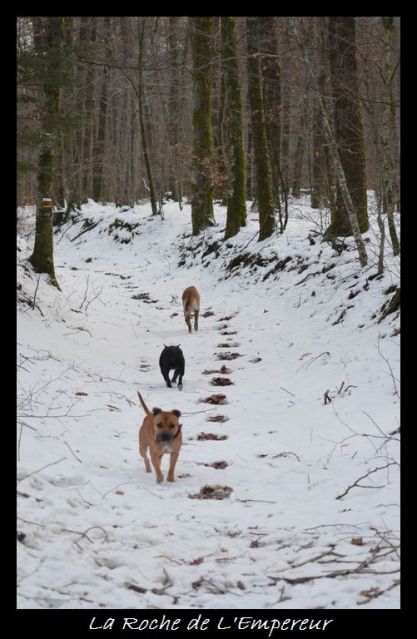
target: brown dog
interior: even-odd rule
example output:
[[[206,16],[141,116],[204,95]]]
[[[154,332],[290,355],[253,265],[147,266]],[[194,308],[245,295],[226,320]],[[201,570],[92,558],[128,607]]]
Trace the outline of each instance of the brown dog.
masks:
[[[139,448],[140,454],[144,459],[146,472],[152,472],[151,466],[147,454],[148,447],[149,448],[151,460],[156,474],[157,483],[161,483],[164,478],[160,466],[162,457],[164,453],[170,453],[170,463],[167,480],[171,482],[175,482],[174,475],[175,468],[182,442],[182,438],[181,425],[178,420],[181,414],[179,410],[175,410],[168,412],[154,407],[151,414],[140,393],[138,392],[139,399],[146,414],[146,416],[139,430]]]
[[[182,300],[185,320],[189,330],[189,334],[192,331],[191,326],[191,316],[194,312],[194,330],[198,332],[198,320],[200,308],[200,296],[198,291],[195,286],[190,286],[184,290],[182,296]]]

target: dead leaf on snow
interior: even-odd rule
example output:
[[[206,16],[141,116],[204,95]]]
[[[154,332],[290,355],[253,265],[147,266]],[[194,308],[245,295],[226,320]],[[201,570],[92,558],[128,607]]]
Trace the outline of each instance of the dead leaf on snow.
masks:
[[[189,498],[194,499],[218,499],[218,500],[226,498],[233,492],[232,488],[228,486],[216,485],[205,485],[200,489],[199,493],[193,495],[189,495]]]
[[[356,538],[352,538],[351,540],[351,544],[360,546],[364,545],[363,539],[362,537],[358,537]]]

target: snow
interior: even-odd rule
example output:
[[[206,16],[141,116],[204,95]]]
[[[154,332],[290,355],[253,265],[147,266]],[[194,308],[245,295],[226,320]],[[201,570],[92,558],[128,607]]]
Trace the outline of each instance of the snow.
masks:
[[[392,296],[385,291],[399,282],[399,262],[388,246],[384,276],[374,280],[378,256],[378,227],[373,213],[371,230],[366,234],[369,265],[361,270],[351,237],[341,254],[312,234],[324,213],[311,210],[305,198],[291,204],[287,232],[257,243],[258,215],[250,211],[246,228],[223,244],[226,208],[215,206],[216,226],[197,238],[191,236],[191,206],[166,203],[164,219],[150,217],[149,203],[122,210],[89,201],[76,221],[61,228],[54,238],[55,269],[61,292],[33,272],[27,260],[33,245],[33,209],[20,211],[18,257],[18,608],[246,608],[269,609],[302,608],[399,608],[399,434],[389,435],[399,427],[399,317],[395,312],[378,323],[380,307]],[[181,410],[184,441],[176,468],[176,483],[156,483],[154,474],[146,474],[136,438],[144,416],[136,395],[139,389],[149,407]],[[183,391],[166,388],[157,363],[164,344],[180,344],[186,361]],[[199,333],[188,334],[181,307],[181,292],[190,284],[198,287],[202,302]],[[231,486],[231,495],[223,500],[191,499],[204,485]],[[212,386],[206,371],[226,364],[233,386]],[[231,259],[243,253],[257,254],[257,262],[226,269]],[[225,393],[228,404],[215,406],[199,401],[214,393]],[[216,360],[215,353],[236,352],[241,356],[231,361]],[[202,432],[228,436],[221,441],[197,439]],[[208,417],[221,414],[229,419],[223,423],[207,422]],[[98,225],[79,236],[86,220]],[[161,468],[166,476],[169,457],[164,455]],[[209,465],[221,461],[228,464],[219,470]],[[281,270],[270,271],[289,256]],[[218,346],[230,341],[230,349]]]

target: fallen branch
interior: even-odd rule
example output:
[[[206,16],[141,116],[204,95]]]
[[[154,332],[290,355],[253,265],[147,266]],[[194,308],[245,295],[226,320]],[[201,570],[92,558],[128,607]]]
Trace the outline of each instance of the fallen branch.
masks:
[[[44,524],[40,524],[40,523],[28,520],[25,519],[19,516],[16,518],[25,523],[26,523],[34,525],[45,528],[48,527]]]
[[[54,462],[48,464],[26,475],[17,481],[19,482],[19,483],[25,479],[43,470],[48,467],[55,465],[68,458],[64,457],[62,457],[62,458]]]
[[[387,592],[400,585],[400,580],[396,579],[390,586],[383,590],[376,589],[376,590],[371,593],[367,594],[365,599],[362,601],[357,602],[357,605],[361,605],[369,603],[372,599],[374,599]]]
[[[80,236],[88,231],[92,230],[94,228],[99,224],[100,220],[96,222],[88,226],[88,227],[83,230],[73,238],[71,239],[70,237],[70,241],[72,242],[79,238]]]
[[[356,486],[363,488],[380,488],[384,486],[360,486],[359,483],[361,480],[378,471],[378,470],[382,470],[387,468],[390,466],[395,465],[398,463],[393,461],[382,467],[378,467],[370,471],[359,478],[351,485],[341,494],[334,498],[336,499],[340,499],[344,497],[350,490]]]
[[[101,530],[104,534],[106,542],[107,540],[108,542],[108,534],[105,530],[105,529],[100,526],[94,525],[81,532],[75,530],[63,528],[61,530],[63,531],[72,533],[80,535],[83,538],[85,538],[92,543],[95,543],[88,537],[87,532],[88,532],[93,529],[97,529]]]
[[[400,556],[398,552],[399,545],[395,546],[390,540],[377,529],[374,527],[370,527],[372,531],[373,529],[379,537],[383,541],[391,547],[396,554],[398,559],[399,560],[400,560]]]
[[[325,557],[330,555],[338,557],[345,557],[346,555],[339,554],[334,551],[334,547],[329,550],[323,551],[323,552],[308,559],[297,564],[291,565],[290,561],[289,563],[291,569],[297,568],[309,563],[311,563],[319,560]],[[283,572],[283,571],[288,569],[289,568],[284,568],[280,570],[277,571],[279,572]]]

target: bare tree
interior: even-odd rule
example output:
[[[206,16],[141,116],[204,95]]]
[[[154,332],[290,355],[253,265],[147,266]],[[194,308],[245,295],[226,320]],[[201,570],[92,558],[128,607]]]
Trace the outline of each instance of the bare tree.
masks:
[[[30,260],[36,272],[49,274],[50,283],[59,289],[54,270],[53,249],[52,215],[53,195],[52,191],[54,178],[58,132],[58,123],[60,112],[61,54],[61,46],[63,38],[63,18],[55,17],[40,18],[36,17],[33,19],[35,51],[41,68],[43,97],[41,115],[41,140],[38,164],[38,185],[35,240],[34,248]]]
[[[347,184],[343,166],[340,158],[335,136],[331,128],[323,96],[320,94],[319,89],[317,73],[314,73],[313,58],[308,53],[305,43],[309,40],[304,30],[303,34],[304,38],[300,37],[298,28],[293,18],[289,20],[302,53],[306,68],[309,74],[316,93],[319,107],[321,111],[323,123],[324,133],[329,150],[332,163],[337,179],[338,186],[346,209],[351,231],[354,237],[357,248],[361,266],[365,266],[368,260],[365,245],[363,241],[355,208]]]
[[[356,25],[354,17],[340,17],[330,16],[329,21],[329,44],[331,79],[333,94],[335,139],[347,186],[357,215],[360,231],[365,232],[369,227],[367,208],[366,179],[366,168],[363,131],[358,85],[356,54]],[[353,231],[351,227],[349,213],[346,207],[345,200],[338,180],[336,203],[335,207],[331,211],[331,223],[326,232],[326,238],[351,235]]]
[[[395,73],[395,69],[393,65],[392,57],[394,22],[393,17],[383,17],[381,18],[384,29],[384,65],[382,74],[382,78],[384,87],[384,98],[382,108],[382,120],[379,129],[379,136],[382,159],[383,210],[387,216],[388,224],[394,255],[398,255],[400,251],[400,247],[393,215],[395,203],[394,193],[395,185],[393,166],[393,156],[392,143],[390,143],[390,139],[392,132],[392,120],[391,113],[395,108],[393,104],[393,93],[392,86]]]
[[[193,43],[193,170],[192,197],[192,217],[193,235],[198,235],[201,231],[215,223],[214,219],[212,195],[213,185],[212,174],[212,131],[211,114],[212,92],[212,45],[214,21],[213,17],[195,17],[191,19],[193,27],[192,39]]]
[[[227,125],[230,154],[230,191],[227,203],[227,217],[225,233],[225,239],[237,234],[241,227],[246,221],[246,191],[245,174],[246,170],[243,143],[242,112],[242,103],[236,27],[236,19],[232,17],[221,17],[223,56],[223,63],[225,71],[225,79],[228,111],[229,115]]]
[[[254,17],[246,17],[248,49],[248,95],[251,111],[251,118],[254,154],[256,170],[257,198],[258,203],[260,228],[259,233],[259,241],[266,239],[274,232],[276,223],[275,221],[270,158],[267,140],[260,67],[259,45],[258,18]]]

